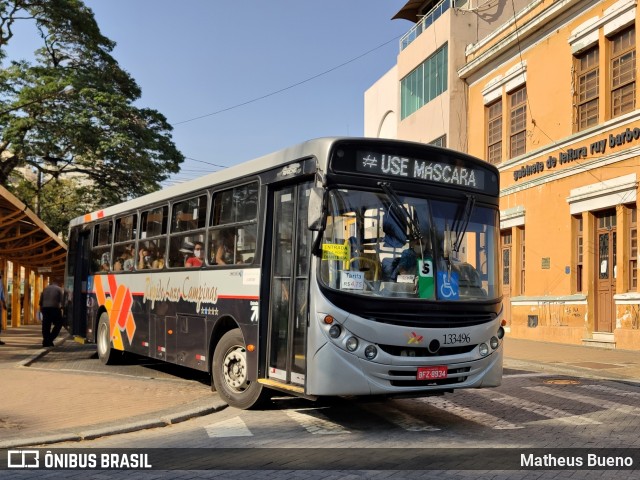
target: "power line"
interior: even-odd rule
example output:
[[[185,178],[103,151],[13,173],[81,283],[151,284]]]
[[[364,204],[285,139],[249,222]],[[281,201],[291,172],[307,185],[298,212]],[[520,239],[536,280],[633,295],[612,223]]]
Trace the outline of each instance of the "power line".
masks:
[[[186,159],[197,162],[202,163],[213,166],[221,168],[228,168],[228,166],[224,165],[220,165],[215,163],[201,160],[190,157],[186,157],[185,155],[185,159]]]
[[[531,116],[531,121],[534,127],[538,129],[542,134],[548,138],[551,143],[563,153],[567,153],[566,150],[559,145],[556,140],[551,137],[535,120],[529,97],[527,93],[526,98],[527,107]],[[513,12],[513,21],[515,29],[516,42],[521,65],[524,66],[524,60],[523,60],[521,44],[519,33],[520,28],[517,23],[516,9],[514,0],[511,1]],[[605,183],[602,179],[596,175],[591,170],[587,169],[586,172],[600,182]],[[583,166],[582,161],[574,160],[575,165]]]
[[[323,72],[310,77],[306,79],[269,93],[229,107],[225,108],[206,114],[189,119],[173,123],[173,126],[179,125],[219,114],[245,106],[281,93],[299,86],[326,75],[358,60],[371,53],[387,45],[392,42],[396,41],[402,36],[397,36],[355,57],[329,69]]]

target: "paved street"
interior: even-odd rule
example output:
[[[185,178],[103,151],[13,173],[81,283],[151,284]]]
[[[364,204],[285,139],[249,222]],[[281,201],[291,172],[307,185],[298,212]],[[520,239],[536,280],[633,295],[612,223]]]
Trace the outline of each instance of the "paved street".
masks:
[[[408,452],[418,458],[430,449],[446,449],[445,453],[486,447],[496,458],[514,451],[560,452],[559,448],[587,449],[632,448],[640,452],[640,384],[633,378],[615,378],[636,365],[632,352],[606,352],[576,347],[574,359],[552,352],[554,346],[537,345],[537,355],[545,361],[536,366],[527,360],[524,346],[507,361],[503,385],[495,389],[462,391],[437,397],[396,399],[336,398],[315,402],[289,397],[277,397],[263,410],[245,411],[214,404],[217,396],[210,391],[205,375],[145,360],[133,361],[114,367],[102,366],[90,347],[68,341],[23,366],[10,365],[21,357],[16,351],[10,356],[3,350],[2,373],[9,378],[16,373],[44,383],[54,377],[70,383],[75,396],[58,412],[57,423],[90,431],[93,423],[103,426],[103,434],[44,444],[46,450],[70,452],[103,451],[107,449],[167,449],[164,460],[179,452],[187,470],[154,470],[150,472],[108,472],[108,477],[149,479],[162,478],[384,478],[525,478],[640,478],[639,471],[557,470],[492,471],[465,470],[465,459],[449,461],[447,471],[383,470],[353,470],[357,465],[372,464],[382,456],[389,462],[399,461],[400,452]],[[255,461],[257,470],[201,470],[203,460],[222,451],[227,458],[241,458],[237,468],[249,468]],[[154,424],[159,416],[184,413],[192,399],[206,407],[177,420]],[[45,478],[68,478],[88,472],[37,472]],[[30,478],[30,474],[19,470],[0,471],[0,478]],[[129,418],[105,423],[110,411],[129,411]],[[109,390],[95,393],[90,387],[98,378],[109,382]],[[119,431],[114,424],[134,424],[144,417],[151,423]],[[269,469],[269,465],[294,465],[296,470]],[[153,400],[164,395],[168,408],[160,408]],[[488,465],[485,452],[466,450],[469,454],[485,454],[480,464]],[[29,399],[22,397],[23,415],[28,411]],[[339,461],[346,462],[351,468],[336,470]],[[7,423],[2,431],[12,432]],[[44,425],[43,414],[37,420]]]

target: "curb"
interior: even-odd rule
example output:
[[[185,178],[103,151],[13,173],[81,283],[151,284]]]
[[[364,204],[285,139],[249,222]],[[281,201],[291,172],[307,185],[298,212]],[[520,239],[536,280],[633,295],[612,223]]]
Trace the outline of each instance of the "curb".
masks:
[[[35,352],[32,356],[25,359],[17,363],[16,366],[23,367],[29,367],[31,364],[45,356],[46,356],[52,347],[44,347],[39,350]],[[67,340],[73,338],[69,336],[61,339],[57,339],[57,341],[53,343],[56,348],[63,344]]]
[[[147,429],[164,427],[183,422],[183,421],[217,412],[222,410],[229,405],[217,398],[213,397],[213,404],[200,406],[171,415],[164,415],[157,417],[130,422],[125,425],[118,425],[114,424],[109,426],[92,428],[78,432],[63,432],[46,436],[18,439],[0,442],[0,449],[52,444],[66,442],[78,442],[86,440],[91,440],[103,437],[139,431]]]
[[[167,410],[157,412],[151,416],[140,415],[125,424],[117,424],[86,426],[81,431],[66,431],[28,438],[16,438],[5,441],[0,441],[0,449],[52,444],[66,442],[77,442],[126,433],[134,432],[147,429],[164,427],[183,422],[190,419],[221,411],[228,406],[212,391],[212,396],[204,400],[199,400],[186,405],[187,409],[176,412],[167,413]],[[28,367],[49,353],[52,347],[43,347],[27,358],[17,363],[15,367]],[[72,340],[71,335],[63,338],[56,339],[54,346],[58,347],[68,340]],[[194,403],[201,404],[194,407]]]

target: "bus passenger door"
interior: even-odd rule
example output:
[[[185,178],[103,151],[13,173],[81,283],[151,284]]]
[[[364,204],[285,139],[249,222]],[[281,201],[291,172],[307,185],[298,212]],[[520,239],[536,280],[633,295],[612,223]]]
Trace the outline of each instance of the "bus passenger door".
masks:
[[[87,286],[90,264],[90,231],[86,230],[73,229],[70,236],[67,272],[67,283],[65,287],[69,296],[67,300],[65,320],[67,329],[74,335],[85,337],[90,341],[95,341],[95,332],[93,332],[93,325],[87,325]]]
[[[304,386],[306,371],[306,346],[308,282],[311,242],[311,234],[307,226],[308,195],[312,184],[308,182],[303,184],[284,188],[276,191],[273,197],[273,234],[269,304],[268,366],[267,377],[273,380],[294,385]]]

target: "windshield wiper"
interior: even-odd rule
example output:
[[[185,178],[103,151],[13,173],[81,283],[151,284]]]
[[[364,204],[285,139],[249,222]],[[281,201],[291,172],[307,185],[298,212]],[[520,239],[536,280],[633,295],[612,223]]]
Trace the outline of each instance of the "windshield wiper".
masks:
[[[466,233],[467,229],[476,200],[475,196],[471,195],[467,195],[467,200],[464,209],[462,218],[457,221],[456,224],[455,235],[456,233],[455,241],[453,245],[453,251],[458,252],[461,246],[463,238]]]
[[[420,229],[420,226],[416,218],[415,220],[406,207],[401,201],[392,186],[387,182],[377,182],[386,195],[390,202],[390,207],[393,211],[394,215],[399,219],[405,219],[409,228],[409,237],[414,240],[422,240],[423,236]]]

